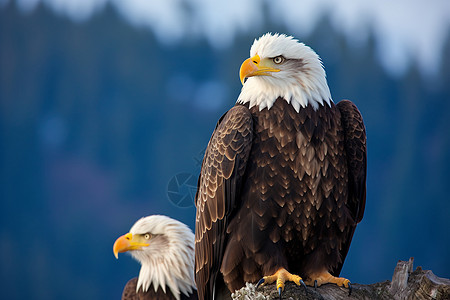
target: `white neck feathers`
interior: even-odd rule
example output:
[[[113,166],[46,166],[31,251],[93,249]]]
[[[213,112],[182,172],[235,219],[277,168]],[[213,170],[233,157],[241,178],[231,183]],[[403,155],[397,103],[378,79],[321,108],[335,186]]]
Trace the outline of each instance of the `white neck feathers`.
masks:
[[[258,106],[260,111],[265,108],[270,109],[278,98],[281,97],[293,106],[298,113],[300,109],[310,105],[316,110],[319,106],[325,104],[330,105],[331,97],[329,89],[326,81],[309,82],[309,85],[303,85],[298,81],[293,78],[288,79],[284,81],[267,76],[261,76],[259,77],[252,77],[248,79],[244,85],[238,98],[237,103],[245,104],[249,102],[249,107]]]
[[[179,300],[181,292],[187,296],[195,290],[194,267],[194,235],[190,229],[184,224],[180,222],[164,216],[156,215],[140,219],[129,231],[133,234],[138,233],[142,234],[147,232],[152,233],[153,237],[149,240],[149,246],[142,248],[143,250],[131,251],[132,256],[138,260],[141,264],[136,291],[140,289],[146,293],[152,284],[155,291],[160,287],[166,293],[166,287],[168,287],[177,300]]]

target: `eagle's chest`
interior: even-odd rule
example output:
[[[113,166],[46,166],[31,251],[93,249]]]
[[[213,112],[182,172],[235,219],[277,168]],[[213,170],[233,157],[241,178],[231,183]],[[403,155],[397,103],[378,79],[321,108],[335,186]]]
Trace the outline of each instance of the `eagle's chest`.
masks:
[[[300,201],[299,197],[316,189],[318,185],[308,181],[320,178],[321,173],[328,165],[324,163],[325,157],[325,152],[328,147],[325,143],[316,141],[314,138],[309,137],[298,120],[285,115],[282,117],[276,115],[268,116],[259,114],[255,117],[254,140],[250,160],[249,178],[253,180],[263,193],[262,199],[269,195],[272,200],[279,202],[280,206],[284,206],[284,202]]]
[[[336,122],[336,111],[333,106],[320,108],[316,111],[310,107],[302,108],[298,113],[285,101],[279,99],[270,110],[252,111],[254,119],[254,140],[247,170],[248,177],[243,192],[244,199],[257,215],[267,214],[267,207],[272,215],[272,219],[265,219],[260,223],[275,222],[284,233],[277,236],[283,236],[287,240],[292,239],[296,231],[302,235],[308,235],[307,231],[302,229],[314,224],[331,210],[340,205],[343,187],[341,182],[337,183],[338,180],[346,178],[346,168],[340,123]],[[264,226],[268,224],[259,224]]]
[[[254,176],[267,176],[267,172],[274,176],[280,176],[294,184],[307,178],[318,179],[328,175],[330,163],[337,165],[343,161],[336,161],[344,154],[342,129],[334,105],[321,107],[316,110],[309,106],[296,112],[292,106],[282,99],[278,99],[270,110],[265,109],[261,111],[252,108],[252,113],[254,120],[254,138],[250,161],[256,172]]]

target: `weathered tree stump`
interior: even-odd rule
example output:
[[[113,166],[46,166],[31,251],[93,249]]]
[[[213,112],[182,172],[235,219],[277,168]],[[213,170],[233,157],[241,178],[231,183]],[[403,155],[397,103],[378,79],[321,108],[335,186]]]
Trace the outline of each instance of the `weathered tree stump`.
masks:
[[[396,266],[393,274],[392,281],[386,281],[367,285],[353,284],[353,290],[351,296],[348,295],[348,289],[329,284],[316,288],[308,287],[306,294],[304,289],[291,282],[288,282],[282,295],[282,299],[293,300],[304,300],[321,299],[325,300],[378,299],[397,299],[401,300],[418,299],[427,299],[446,300],[450,299],[450,280],[438,277],[429,270],[423,270],[420,266],[413,272],[413,257],[408,261],[399,261]],[[247,283],[247,285],[232,295],[232,298],[236,300],[248,300],[253,299],[258,300],[279,299],[278,293],[273,284],[260,287],[256,290],[253,284]]]

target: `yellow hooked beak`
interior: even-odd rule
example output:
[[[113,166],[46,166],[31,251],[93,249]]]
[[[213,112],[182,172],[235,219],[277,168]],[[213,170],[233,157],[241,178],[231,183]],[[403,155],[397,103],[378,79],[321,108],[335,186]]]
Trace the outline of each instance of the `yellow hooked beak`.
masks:
[[[244,84],[244,80],[249,77],[256,76],[271,75],[271,72],[278,72],[281,70],[273,67],[273,63],[271,59],[265,59],[261,60],[258,54],[252,57],[245,60],[242,64],[240,70],[240,79],[242,84]]]
[[[132,250],[139,250],[143,247],[145,247],[149,246],[149,243],[147,243],[143,242],[143,237],[139,235],[135,236],[134,236],[130,233],[128,233],[124,235],[119,237],[115,242],[113,246],[113,251],[116,258],[117,260],[118,258],[118,253],[121,253]]]

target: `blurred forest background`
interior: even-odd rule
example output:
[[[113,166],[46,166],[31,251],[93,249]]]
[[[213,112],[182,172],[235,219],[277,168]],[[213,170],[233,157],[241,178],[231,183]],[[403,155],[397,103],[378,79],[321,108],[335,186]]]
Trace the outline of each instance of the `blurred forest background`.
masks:
[[[220,116],[234,104],[240,91],[238,72],[240,65],[248,56],[253,39],[268,31],[292,34],[316,50],[324,62],[334,102],[347,98],[355,102],[364,116],[368,139],[368,179],[366,214],[356,232],[342,274],[354,282],[369,283],[390,279],[397,260],[415,256],[415,263],[442,277],[450,278],[450,198],[448,194],[450,171],[450,32],[448,28],[441,61],[435,73],[429,75],[413,62],[400,74],[389,73],[382,65],[376,50],[378,41],[370,32],[367,41],[356,46],[333,26],[326,13],[308,34],[303,34],[274,21],[267,9],[263,9],[267,21],[238,34],[227,47],[213,47],[206,38],[185,36],[175,43],[163,43],[152,30],[126,22],[114,6],[108,4],[92,17],[81,21],[74,21],[41,4],[24,14],[13,0],[0,5],[0,283],[3,299],[119,299],[125,282],[138,274],[139,265],[124,254],[116,261],[112,252],[113,240],[126,232],[139,217],[152,214],[164,214],[180,220],[194,228],[195,209],[192,203],[203,151]]]

